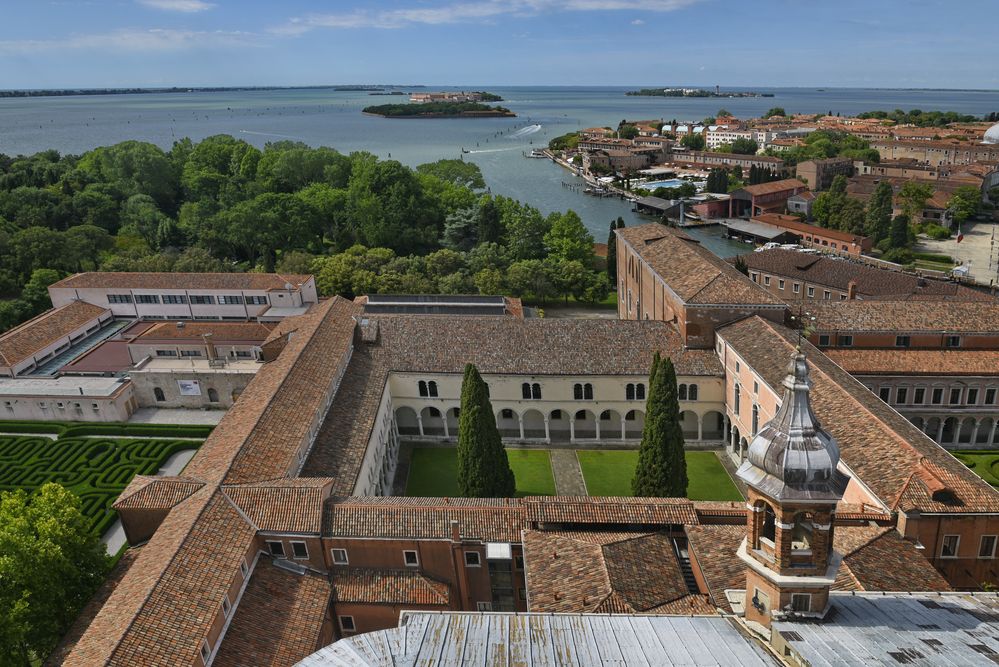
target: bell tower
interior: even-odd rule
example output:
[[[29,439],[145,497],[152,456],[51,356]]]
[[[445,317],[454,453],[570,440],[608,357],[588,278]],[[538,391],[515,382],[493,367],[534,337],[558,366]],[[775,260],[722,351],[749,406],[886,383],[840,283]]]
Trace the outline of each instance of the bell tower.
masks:
[[[809,368],[804,354],[798,349],[791,362],[784,380],[783,401],[774,418],[762,427],[749,446],[747,458],[736,473],[749,487],[747,506],[747,535],[737,553],[747,566],[745,618],[768,628],[772,619],[791,614],[809,617],[822,617],[828,607],[829,590],[834,582],[842,557],[832,549],[835,507],[845,490],[849,478],[837,470],[839,451],[835,440],[823,430],[811,408]]]

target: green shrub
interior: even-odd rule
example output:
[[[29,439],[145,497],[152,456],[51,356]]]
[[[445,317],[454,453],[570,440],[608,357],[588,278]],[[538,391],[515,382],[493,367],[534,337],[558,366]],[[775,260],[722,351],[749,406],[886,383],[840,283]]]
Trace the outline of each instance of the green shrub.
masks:
[[[0,433],[32,433],[55,434],[61,434],[68,428],[69,424],[54,422],[32,421],[20,421],[10,420],[8,421],[0,421]]]
[[[885,253],[881,258],[886,261],[904,265],[913,263],[913,254],[911,250],[904,248],[894,248]]]
[[[90,436],[110,436],[114,435],[135,436],[175,437],[207,438],[213,429],[211,425],[186,425],[150,424],[99,423],[89,423],[68,426],[62,434],[67,437]]]
[[[947,255],[931,253],[917,253],[913,253],[913,258],[917,260],[952,264],[955,263],[952,257]]]
[[[942,226],[933,223],[929,223],[924,226],[924,232],[931,238],[937,240],[941,240],[949,238],[952,234],[951,230]]]

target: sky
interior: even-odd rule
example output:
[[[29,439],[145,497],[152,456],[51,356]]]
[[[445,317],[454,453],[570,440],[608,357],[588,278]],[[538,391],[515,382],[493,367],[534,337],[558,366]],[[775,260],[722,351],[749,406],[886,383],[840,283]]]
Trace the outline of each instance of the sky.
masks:
[[[999,39],[995,31],[999,0],[577,0],[395,0],[380,2],[353,0],[0,0],[0,89],[71,87],[380,84],[472,85],[612,85],[795,86],[999,89]]]

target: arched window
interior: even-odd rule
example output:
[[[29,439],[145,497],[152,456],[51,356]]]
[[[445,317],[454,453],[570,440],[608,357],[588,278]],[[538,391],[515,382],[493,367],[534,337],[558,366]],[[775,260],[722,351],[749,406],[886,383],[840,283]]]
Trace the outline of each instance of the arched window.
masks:
[[[604,411],[600,413],[600,420],[603,421],[609,421],[611,418],[609,409]]]
[[[626,421],[634,421],[636,418],[636,412],[635,410],[631,410],[626,413],[625,418]]]
[[[775,540],[776,522],[775,513],[769,505],[765,505],[763,525],[761,529],[760,537],[770,540],[772,544]]]
[[[438,397],[438,392],[437,383],[434,381],[430,381],[428,384],[428,391],[430,397]]]
[[[696,401],[698,397],[698,387],[695,383],[688,386],[688,400]]]
[[[586,383],[583,388],[584,392],[584,399],[589,400],[593,400],[593,389],[592,384]]]
[[[754,436],[758,432],[759,422],[759,406],[754,403],[752,411],[752,432]]]
[[[534,399],[541,399],[542,397],[540,385],[537,383],[531,384],[531,397]]]
[[[429,416],[436,418],[439,418],[441,415],[440,411],[436,408],[434,407],[430,407],[429,409],[428,407],[428,412]]]
[[[626,400],[635,400],[635,386],[632,382],[626,385]]]
[[[644,383],[637,383],[636,386],[636,399],[640,400],[644,400],[646,397],[646,389]]]
[[[218,393],[216,389],[212,388],[208,388],[208,398],[210,402],[215,403],[219,401]]]
[[[584,410],[580,410],[576,412],[575,417],[576,420],[585,420],[587,417],[587,412]]]
[[[583,400],[583,388],[581,384],[575,383],[573,389],[574,400]]]
[[[795,515],[791,536],[791,546],[792,550],[807,550],[811,548],[813,529],[813,525],[811,517],[808,513],[799,513]]]
[[[522,383],[522,399],[530,400],[532,397],[531,387],[529,383]]]
[[[741,386],[737,383],[734,388],[734,400],[733,411],[736,415],[740,415],[741,391]]]
[[[163,390],[159,387],[154,387],[154,396],[156,401],[159,402],[165,401],[165,396]]]
[[[687,385],[683,384],[678,384],[678,400],[687,400]]]
[[[428,389],[426,381],[420,380],[418,383],[418,389],[420,397],[428,397]]]

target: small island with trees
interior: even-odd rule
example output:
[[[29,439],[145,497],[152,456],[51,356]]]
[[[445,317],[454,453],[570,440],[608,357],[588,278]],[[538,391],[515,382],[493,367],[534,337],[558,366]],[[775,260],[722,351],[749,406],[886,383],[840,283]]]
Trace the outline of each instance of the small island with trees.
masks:
[[[365,107],[362,112],[366,114],[382,116],[388,118],[472,118],[495,117],[513,117],[517,115],[505,107],[487,105],[476,102],[429,102],[427,103],[405,103],[377,105]]]
[[[774,97],[774,93],[764,93],[749,91],[723,91],[717,90],[713,91],[699,88],[643,88],[636,91],[629,91],[624,94],[628,96],[678,97],[717,98],[749,98]]]

